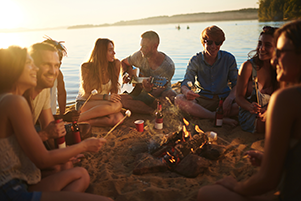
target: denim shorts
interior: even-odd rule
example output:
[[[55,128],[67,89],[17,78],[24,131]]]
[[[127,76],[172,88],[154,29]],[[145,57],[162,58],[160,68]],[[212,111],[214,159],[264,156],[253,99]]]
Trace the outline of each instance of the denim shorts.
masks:
[[[43,192],[28,192],[27,189],[27,183],[19,179],[14,179],[1,186],[0,189],[0,200],[3,201],[40,201],[40,200],[42,193]]]

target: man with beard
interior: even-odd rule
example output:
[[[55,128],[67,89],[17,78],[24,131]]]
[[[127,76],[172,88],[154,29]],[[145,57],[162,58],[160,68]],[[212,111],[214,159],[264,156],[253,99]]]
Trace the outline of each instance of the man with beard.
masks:
[[[237,80],[237,64],[234,56],[228,52],[219,49],[225,40],[225,34],[219,27],[215,26],[205,28],[201,35],[201,40],[204,50],[191,58],[188,64],[185,76],[181,86],[181,90],[182,94],[178,95],[175,100],[175,104],[182,110],[195,117],[213,119],[215,118],[215,111],[219,104],[220,99],[224,100],[223,103],[223,122],[230,125],[235,126],[237,121],[227,117],[236,116],[238,113],[238,106],[235,102],[235,87]],[[195,93],[188,84],[189,82],[194,83],[197,81],[200,89],[201,89],[199,93]],[[231,89],[228,85],[229,81],[231,84]]]
[[[121,101],[124,107],[131,110],[133,112],[147,114],[153,114],[156,104],[155,100],[159,99],[163,100],[166,96],[173,101],[176,94],[171,88],[171,84],[170,82],[174,74],[175,68],[174,62],[164,53],[157,50],[160,41],[159,37],[157,33],[153,31],[147,31],[141,35],[141,46],[140,50],[134,53],[130,56],[122,60],[122,65],[123,73],[127,72],[129,76],[122,80],[126,83],[130,81],[131,79],[135,79],[136,75],[135,71],[132,66],[134,66],[140,69],[139,77],[150,77],[150,79],[146,79],[140,84],[136,84],[135,88],[131,94],[123,94],[121,97]],[[163,79],[163,83],[160,87],[156,87],[154,83],[151,82],[152,78],[158,78]]]
[[[39,121],[40,126],[41,130],[38,132],[42,140],[45,141],[52,139],[58,138],[64,136],[66,132],[63,121],[56,122],[52,114],[50,103],[50,89],[54,84],[59,72],[60,63],[59,56],[57,50],[54,46],[47,43],[37,43],[32,45],[29,52],[34,61],[34,63],[39,69],[37,73],[37,86],[32,89],[25,94],[31,105],[33,113],[33,121],[35,125]]]

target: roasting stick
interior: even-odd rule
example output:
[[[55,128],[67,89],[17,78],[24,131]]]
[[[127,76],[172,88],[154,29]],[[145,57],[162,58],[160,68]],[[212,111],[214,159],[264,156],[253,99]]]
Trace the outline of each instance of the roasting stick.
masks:
[[[215,133],[214,137],[213,135],[212,137],[214,138],[216,136],[217,139],[219,139],[224,142],[228,144],[229,145],[234,146],[230,144],[231,143],[227,141],[219,136]],[[196,131],[199,133],[207,135],[207,137],[211,137],[210,136],[209,136],[202,130],[198,127],[197,127]]]
[[[97,93],[99,92],[95,89],[91,91],[91,93],[84,103],[81,107],[79,111],[80,114],[81,110],[89,100],[92,96],[93,95],[99,94]]]
[[[125,115],[111,130],[103,137],[106,138],[118,125],[123,122],[126,117],[130,117],[131,115],[131,111],[130,110],[126,110]]]
[[[255,86],[255,91],[258,105],[260,105],[259,101],[258,92],[258,80],[257,75],[255,78],[254,76],[254,80],[255,84],[254,82]]]

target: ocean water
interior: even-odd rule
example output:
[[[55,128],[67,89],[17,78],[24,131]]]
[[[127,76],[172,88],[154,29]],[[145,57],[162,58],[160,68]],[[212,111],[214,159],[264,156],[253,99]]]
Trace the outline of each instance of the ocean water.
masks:
[[[73,29],[64,29],[46,30],[25,32],[9,33],[0,33],[0,47],[6,47],[10,45],[18,45],[22,47],[28,47],[34,43],[43,41],[46,35],[58,41],[65,41],[64,45],[67,47],[68,56],[63,59],[63,63],[61,67],[64,77],[67,93],[67,102],[73,102],[78,92],[80,81],[80,67],[83,62],[87,61],[94,46],[95,41],[99,38],[108,38],[114,41],[116,54],[115,57],[121,60],[136,51],[140,49],[140,35],[144,32],[150,30],[156,31],[160,37],[160,44],[158,49],[171,57],[175,64],[176,70],[173,78],[171,82],[175,83],[183,79],[186,69],[187,64],[190,58],[197,53],[203,50],[202,44],[200,42],[200,35],[203,29],[212,25],[216,25],[223,29],[226,36],[226,40],[221,48],[233,54],[236,58],[238,69],[244,61],[248,59],[247,54],[256,48],[258,38],[263,26],[267,25],[280,27],[285,22],[258,22],[257,20],[247,21],[224,21],[206,22],[179,24],[181,28],[179,30],[175,28],[178,24],[150,25],[122,26],[103,27],[97,28]]]

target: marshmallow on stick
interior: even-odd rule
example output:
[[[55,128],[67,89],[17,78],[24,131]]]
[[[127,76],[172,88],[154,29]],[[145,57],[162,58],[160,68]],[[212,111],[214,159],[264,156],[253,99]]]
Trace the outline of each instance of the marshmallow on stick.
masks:
[[[81,107],[79,111],[80,114],[81,110],[89,100],[90,99],[92,95],[94,95],[98,94],[98,91],[95,89],[91,91],[91,93],[84,103]]]
[[[111,130],[103,137],[106,138],[118,125],[123,122],[126,117],[130,117],[131,115],[131,111],[130,110],[126,110],[125,115]]]

